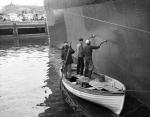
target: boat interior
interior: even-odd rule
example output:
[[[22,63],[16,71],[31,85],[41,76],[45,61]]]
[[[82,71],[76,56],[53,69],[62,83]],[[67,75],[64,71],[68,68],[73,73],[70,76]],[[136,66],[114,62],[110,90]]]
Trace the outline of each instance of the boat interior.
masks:
[[[120,94],[125,93],[125,87],[122,83],[118,81],[113,78],[110,77],[103,74],[98,74],[94,72],[93,71],[92,76],[90,80],[89,78],[82,75],[76,74],[76,68],[74,65],[72,68],[72,77],[68,79],[67,80],[73,85],[77,85],[75,86],[81,87],[87,90],[94,90],[102,92],[115,93]]]

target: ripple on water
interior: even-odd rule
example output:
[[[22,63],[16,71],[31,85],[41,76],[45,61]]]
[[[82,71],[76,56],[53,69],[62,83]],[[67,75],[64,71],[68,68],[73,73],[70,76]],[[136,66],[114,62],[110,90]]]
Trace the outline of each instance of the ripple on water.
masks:
[[[45,101],[45,95],[44,90],[40,87],[43,82],[47,77],[47,70],[48,68],[47,63],[49,60],[48,54],[49,50],[48,46],[43,46],[33,47],[35,46],[30,47],[24,46],[25,47],[14,48],[16,47],[10,48],[6,48],[2,50],[1,48],[0,53],[0,62],[1,60],[0,69],[0,98],[0,103],[1,101],[0,108],[0,117],[32,117],[37,117],[39,112],[45,111],[44,110],[48,107],[37,107],[36,105],[41,102]]]
[[[61,79],[58,74],[59,69],[61,65],[60,55],[60,51],[56,49],[45,46],[24,46],[24,47],[4,49],[0,51],[0,82],[0,117],[59,117],[119,117],[108,110],[100,106],[90,103],[75,96],[71,94],[61,85],[60,80]],[[143,117],[143,112],[145,117],[149,117],[150,113],[148,109],[144,107],[140,104],[130,97],[127,96],[125,106],[123,113],[120,117],[129,117],[134,116],[139,117]],[[134,110],[135,107],[139,107],[133,113],[128,110]]]

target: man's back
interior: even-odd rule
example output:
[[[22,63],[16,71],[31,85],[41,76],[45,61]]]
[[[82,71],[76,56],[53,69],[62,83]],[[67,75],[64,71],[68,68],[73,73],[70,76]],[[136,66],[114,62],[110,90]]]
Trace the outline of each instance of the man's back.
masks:
[[[61,49],[61,56],[62,60],[66,60],[66,58],[68,50],[69,47],[67,46],[63,46]]]
[[[95,49],[97,49],[101,46],[96,46],[86,45],[84,48],[84,53],[85,59],[92,59],[92,50]]]
[[[80,43],[78,43],[77,46],[77,56],[79,57],[83,57],[83,45]]]

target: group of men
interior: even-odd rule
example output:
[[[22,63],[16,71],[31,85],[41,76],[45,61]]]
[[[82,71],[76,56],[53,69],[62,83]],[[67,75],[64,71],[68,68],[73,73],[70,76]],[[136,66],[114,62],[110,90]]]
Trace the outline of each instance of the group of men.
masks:
[[[77,74],[84,75],[86,77],[87,77],[91,78],[92,72],[94,68],[93,62],[92,59],[92,53],[93,49],[99,49],[101,45],[105,42],[107,42],[107,40],[102,42],[97,46],[93,46],[92,47],[91,42],[88,38],[85,42],[85,47],[83,43],[83,38],[80,38],[79,40],[79,44],[78,42],[76,50],[77,56]],[[69,45],[68,42],[64,42],[64,45],[61,50],[61,57],[63,61],[63,66],[64,74],[67,78],[71,78],[71,65],[73,62],[72,54],[76,53],[75,52],[72,48],[70,43]]]

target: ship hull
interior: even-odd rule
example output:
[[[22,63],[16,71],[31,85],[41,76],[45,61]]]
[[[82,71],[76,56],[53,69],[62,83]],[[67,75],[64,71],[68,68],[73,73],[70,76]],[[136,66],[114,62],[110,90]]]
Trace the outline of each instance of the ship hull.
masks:
[[[108,43],[103,45],[99,50],[93,52],[93,59],[95,67],[96,72],[106,74],[120,81],[125,84],[128,93],[135,97],[144,104],[150,107],[150,78],[149,80],[150,72],[150,52],[149,54],[150,46],[150,24],[150,1],[146,0],[133,0],[135,1],[127,0],[122,1],[118,0],[111,1],[107,0],[104,0],[100,2],[95,2],[98,0],[88,0],[81,3],[79,0],[76,0],[76,2],[71,2],[73,0],[68,0],[70,2],[66,2],[60,3],[59,0],[54,1],[50,0],[45,0],[45,6],[47,13],[47,19],[49,27],[50,41],[51,45],[58,47],[61,47],[61,44],[65,41],[72,41],[72,45],[75,50],[79,38],[83,37],[85,41],[91,34],[95,34],[98,36],[91,43],[95,45],[106,39],[108,40]]]

